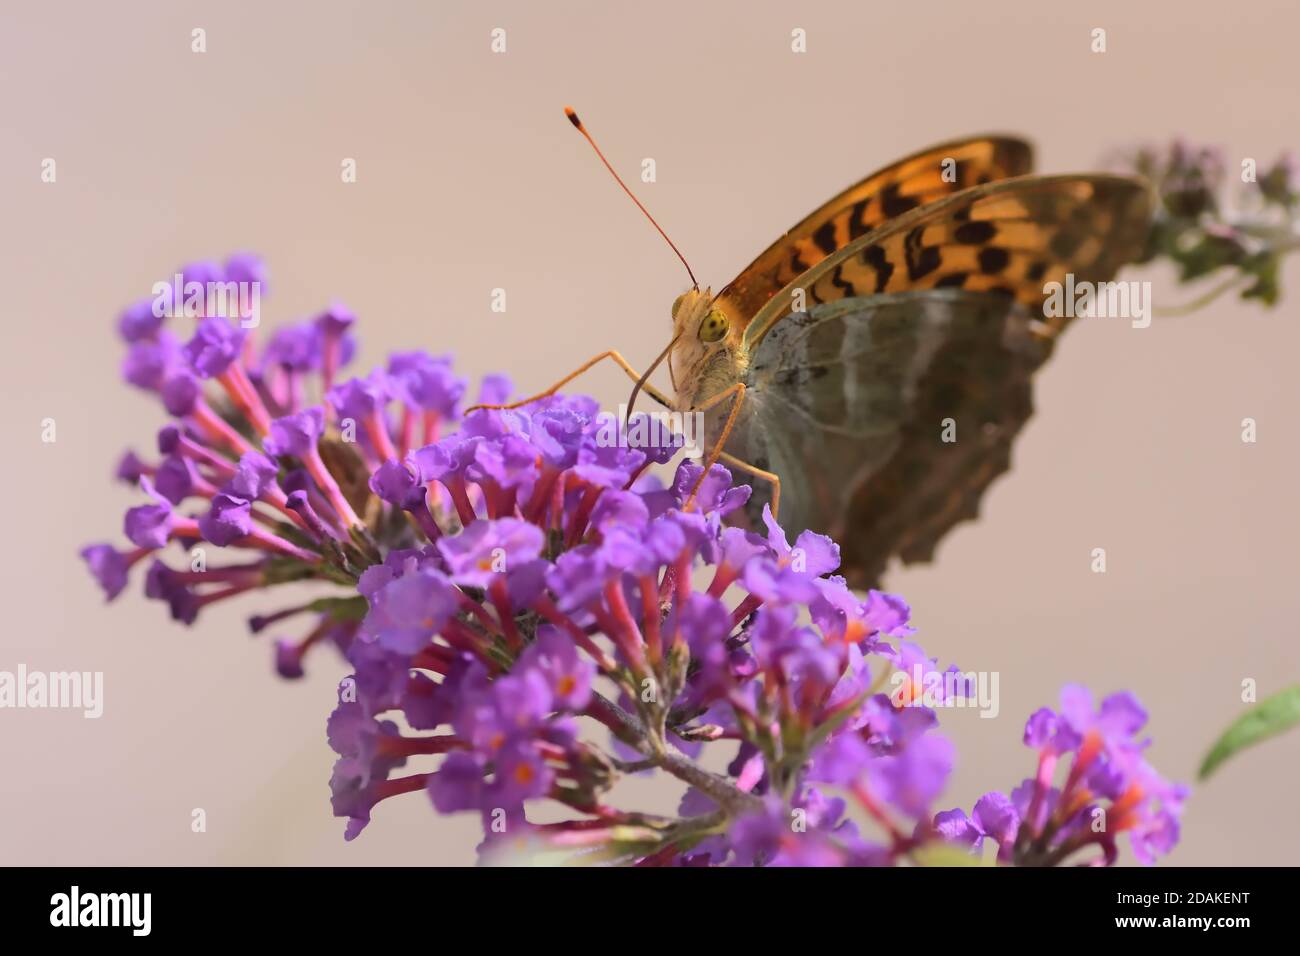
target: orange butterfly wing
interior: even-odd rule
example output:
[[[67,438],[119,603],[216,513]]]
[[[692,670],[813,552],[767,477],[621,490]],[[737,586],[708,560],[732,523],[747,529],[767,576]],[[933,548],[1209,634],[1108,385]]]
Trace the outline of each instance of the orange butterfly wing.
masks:
[[[1023,140],[1006,136],[988,135],[952,141],[923,150],[876,172],[835,196],[795,225],[752,262],[717,296],[716,302],[740,330],[773,296],[827,257],[891,219],[966,188],[1028,173],[1032,167],[1032,147]]]
[[[1023,176],[972,187],[906,213],[828,255],[767,300],[759,312],[745,323],[744,340],[751,351],[769,330],[803,299],[802,310],[849,297],[944,287],[1001,293],[1012,297],[1040,317],[1048,283],[1061,282],[1068,272],[1078,281],[1108,282],[1122,264],[1139,259],[1145,247],[1152,209],[1150,189],[1143,179],[1102,174],[1068,174],[1049,176]],[[1040,331],[1056,335],[1067,321],[1058,317],[1041,322]]]
[[[1152,197],[1145,181],[1125,177],[1087,174],[1015,177],[977,185],[905,212],[828,254],[768,298],[746,324],[743,342],[752,364],[746,375],[768,440],[792,436],[805,444],[829,435],[841,445],[820,451],[805,446],[779,463],[745,446],[744,428],[737,436],[743,457],[795,484],[817,478],[839,494],[782,519],[792,535],[806,526],[841,535],[842,572],[856,585],[874,584],[893,554],[908,562],[928,560],[936,544],[956,522],[973,517],[986,486],[1009,467],[1011,444],[1031,411],[1030,379],[1068,319],[1044,316],[1045,285],[1073,274],[1077,282],[1107,282],[1124,263],[1140,258],[1149,231]],[[979,323],[990,335],[933,334],[928,358],[907,391],[875,407],[861,407],[863,389],[845,390],[837,378],[843,343],[824,342],[833,356],[804,367],[793,366],[795,348],[783,340],[763,341],[775,327],[791,334],[842,306],[854,314],[909,301],[917,309],[952,292],[980,295],[1010,311],[1004,321]],[[975,425],[977,439],[944,444],[937,426],[945,417]],[[892,339],[881,339],[877,347],[923,332],[901,312]],[[876,413],[899,402],[907,404],[886,430]],[[853,429],[852,415],[868,415],[870,428]],[[750,505],[759,508],[766,495],[757,489]],[[862,470],[870,454],[889,453]]]

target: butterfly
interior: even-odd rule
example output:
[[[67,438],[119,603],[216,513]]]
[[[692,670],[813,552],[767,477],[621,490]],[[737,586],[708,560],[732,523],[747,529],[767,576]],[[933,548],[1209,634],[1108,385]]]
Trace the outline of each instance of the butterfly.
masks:
[[[672,304],[672,341],[643,375],[614,350],[603,352],[542,394],[550,394],[601,360],[614,359],[638,385],[655,399],[677,411],[703,414],[708,464],[719,461],[759,479],[746,509],[751,526],[762,528],[764,506],[770,506],[791,536],[805,529],[831,535],[841,545],[841,572],[853,587],[875,586],[894,556],[906,563],[931,560],[937,543],[957,522],[976,517],[981,496],[993,480],[1009,468],[1012,442],[1032,413],[1032,379],[1070,319],[1045,316],[1043,305],[1050,282],[1105,282],[1143,253],[1153,209],[1150,189],[1142,179],[1102,174],[1031,176],[1032,148],[1022,139],[994,134],[936,145],[885,167],[828,200],[773,243],[717,294],[699,286],[684,257],[614,171],[574,112],[567,116],[685,264],[693,286]],[[676,394],[667,397],[647,384],[650,372],[665,359]]]

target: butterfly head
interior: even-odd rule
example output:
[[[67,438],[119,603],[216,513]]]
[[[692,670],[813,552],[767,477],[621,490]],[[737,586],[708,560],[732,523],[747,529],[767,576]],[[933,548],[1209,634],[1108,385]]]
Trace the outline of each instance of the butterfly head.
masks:
[[[702,386],[710,379],[734,365],[734,358],[739,348],[738,331],[727,314],[717,303],[710,289],[691,289],[679,296],[672,305],[673,341],[668,360],[679,403],[686,407],[696,403]]]

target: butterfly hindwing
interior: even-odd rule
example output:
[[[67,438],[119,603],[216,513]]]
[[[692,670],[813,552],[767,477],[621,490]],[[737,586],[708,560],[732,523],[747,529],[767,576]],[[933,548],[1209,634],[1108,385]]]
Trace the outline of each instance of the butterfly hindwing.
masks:
[[[732,454],[782,477],[781,523],[793,534],[806,528],[830,534],[841,543],[843,572],[853,586],[874,586],[892,554],[910,561],[928,559],[936,542],[956,522],[974,516],[982,491],[1008,467],[1011,442],[1031,413],[1030,377],[1047,357],[1051,343],[1030,333],[1027,311],[1009,298],[953,289],[937,289],[846,299],[786,317],[756,349],[745,379],[749,389],[743,417],[727,448]],[[757,522],[769,492],[757,481],[749,518]]]
[[[1097,174],[1019,177],[976,186],[905,213],[828,255],[769,299],[747,325],[743,336],[750,350],[802,300],[804,309],[846,298],[923,289],[954,288],[1007,294],[1040,316],[1045,286],[1072,272],[1076,281],[1109,281],[1121,265],[1141,255],[1151,214],[1150,190],[1141,179]],[[1039,331],[1051,335],[1060,332],[1064,319],[1038,325]]]
[[[739,327],[781,289],[833,253],[895,217],[969,187],[1028,173],[1032,167],[1032,150],[1028,143],[1014,137],[987,135],[948,142],[917,153],[876,172],[838,194],[800,221],[745,268],[717,297],[716,303]]]

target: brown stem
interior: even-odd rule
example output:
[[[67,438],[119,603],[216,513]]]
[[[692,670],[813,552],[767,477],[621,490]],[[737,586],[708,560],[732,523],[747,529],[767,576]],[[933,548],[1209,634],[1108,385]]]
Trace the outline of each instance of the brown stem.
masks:
[[[738,788],[727,778],[702,768],[689,758],[673,750],[666,749],[654,753],[648,730],[640,719],[598,693],[593,693],[593,706],[606,721],[617,723],[623,739],[634,739],[638,747],[658,767],[693,786],[712,799],[731,816],[754,812],[762,808],[762,801],[757,797]]]

